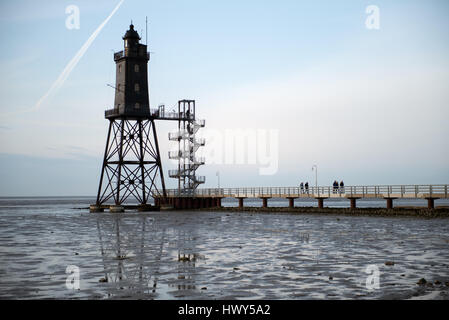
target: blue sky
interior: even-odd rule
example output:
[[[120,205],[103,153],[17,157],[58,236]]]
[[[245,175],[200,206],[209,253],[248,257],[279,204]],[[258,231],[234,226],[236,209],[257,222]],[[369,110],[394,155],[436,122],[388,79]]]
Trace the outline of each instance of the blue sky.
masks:
[[[221,172],[221,186],[292,186],[307,180],[313,182],[312,164],[318,164],[320,185],[328,185],[335,179],[344,179],[347,185],[376,184],[411,184],[448,183],[449,179],[449,89],[449,26],[447,1],[399,1],[148,1],[126,0],[102,30],[61,87],[42,103],[38,110],[29,111],[49,89],[69,62],[89,37],[120,1],[19,1],[0,2],[0,29],[2,41],[0,91],[2,99],[0,106],[0,196],[21,195],[94,195],[97,187],[107,128],[103,112],[113,104],[113,90],[105,84],[113,84],[115,70],[111,52],[123,49],[122,37],[132,19],[137,31],[145,30],[145,15],[149,19],[150,75],[150,97],[152,108],[163,102],[170,107],[183,98],[196,99],[198,112],[207,122],[207,130],[250,129],[279,130],[279,169],[275,175],[261,176],[256,165],[211,164],[198,171],[207,176],[206,186],[216,186],[216,170]],[[158,127],[165,171],[174,166],[165,158],[169,148],[167,132],[174,130],[175,124],[160,123]],[[365,26],[367,5],[377,5],[380,10],[380,30],[368,30]],[[76,4],[80,10],[80,29],[67,30],[65,8]],[[212,140],[209,149],[218,147]],[[172,187],[175,181],[166,181]]]

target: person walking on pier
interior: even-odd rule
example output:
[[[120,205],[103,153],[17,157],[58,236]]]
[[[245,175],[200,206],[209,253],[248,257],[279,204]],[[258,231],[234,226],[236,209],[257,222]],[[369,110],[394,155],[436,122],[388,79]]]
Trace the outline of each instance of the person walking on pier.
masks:
[[[344,193],[344,184],[343,179],[340,183],[340,193]]]
[[[305,192],[308,193],[308,191],[309,185],[307,181],[304,186],[305,186]]]
[[[303,194],[304,192],[304,184],[302,181],[300,184],[300,193]]]
[[[338,182],[335,180],[334,179],[333,186],[333,193],[336,194],[338,189]]]

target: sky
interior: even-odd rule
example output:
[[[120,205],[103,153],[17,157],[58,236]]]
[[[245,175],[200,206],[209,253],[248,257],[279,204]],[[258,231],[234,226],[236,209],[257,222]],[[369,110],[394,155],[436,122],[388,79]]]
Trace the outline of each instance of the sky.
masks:
[[[425,184],[449,184],[449,41],[449,2],[441,0],[300,1],[296,0],[264,1],[224,1],[180,0],[162,1],[114,0],[28,1],[0,1],[0,30],[2,42],[0,53],[0,196],[93,196],[97,190],[107,132],[104,110],[112,108],[114,97],[115,65],[112,54],[123,49],[122,37],[132,22],[145,41],[145,16],[148,23],[150,104],[153,109],[163,102],[170,109],[181,99],[196,99],[198,118],[206,119],[206,127],[199,132],[208,141],[201,152],[206,158],[206,165],[198,170],[198,174],[207,176],[205,187],[217,187],[219,171],[220,187],[271,186],[296,186],[302,181],[315,184],[314,164],[318,169],[318,185],[330,185],[335,180],[344,180],[346,185]],[[168,160],[167,153],[175,147],[168,140],[168,132],[176,130],[176,123],[157,122],[164,171],[175,168],[176,164]],[[379,10],[379,29],[368,28],[366,23],[373,13],[365,10],[374,4]],[[67,21],[73,12],[65,13],[71,5],[79,9],[79,28],[67,28]],[[235,140],[248,138],[241,154]],[[168,188],[176,186],[176,181],[166,177]]]

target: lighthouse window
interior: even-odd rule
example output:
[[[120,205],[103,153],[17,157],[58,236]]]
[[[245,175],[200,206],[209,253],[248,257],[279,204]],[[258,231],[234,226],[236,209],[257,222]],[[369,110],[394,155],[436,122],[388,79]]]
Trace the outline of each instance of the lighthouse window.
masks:
[[[136,83],[134,88],[135,92],[139,92],[140,91],[140,87],[138,83]]]
[[[136,73],[139,72],[139,66],[140,65],[136,64],[135,63],[134,70]]]
[[[122,66],[120,63],[118,66],[118,72],[121,73]]]
[[[136,109],[139,109],[140,108],[140,104],[138,103],[136,103],[135,106]]]

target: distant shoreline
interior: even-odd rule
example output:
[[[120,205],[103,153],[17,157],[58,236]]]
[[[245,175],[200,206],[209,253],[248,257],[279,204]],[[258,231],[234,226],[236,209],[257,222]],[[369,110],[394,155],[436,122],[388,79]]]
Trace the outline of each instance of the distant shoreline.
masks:
[[[203,211],[237,212],[262,213],[273,213],[298,214],[334,214],[352,216],[368,216],[391,217],[404,217],[427,218],[449,218],[449,207],[443,206],[445,207],[437,207],[434,209],[429,209],[422,207],[397,207],[392,209],[380,208],[358,208],[354,209],[346,208],[332,208],[326,207],[322,209],[315,207],[296,207],[292,208],[286,207],[269,207],[265,208],[259,207],[245,207],[241,208],[237,207],[223,207],[219,208],[197,209]]]

